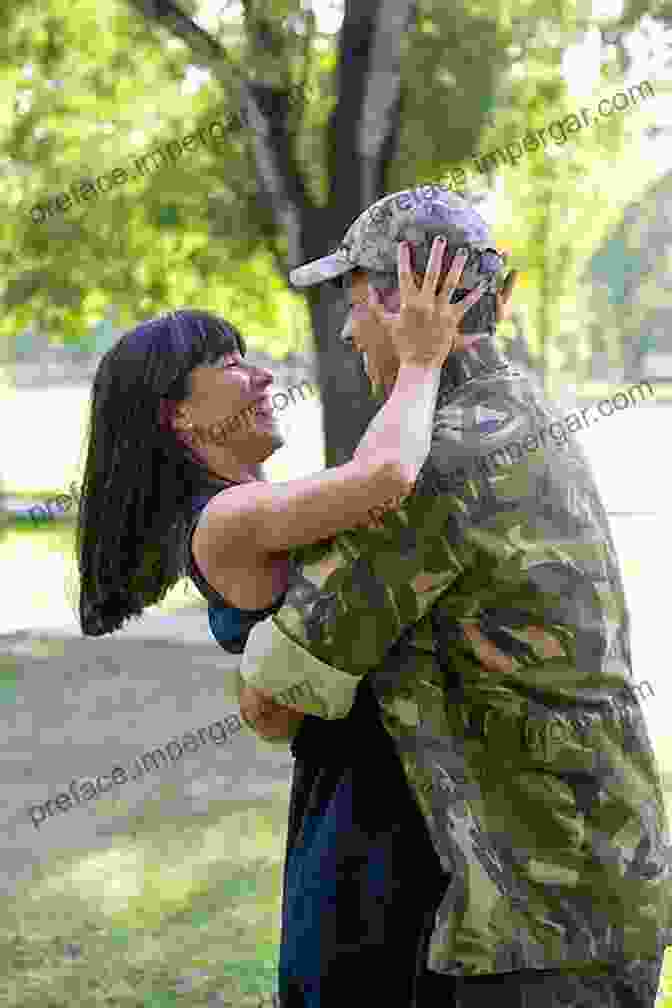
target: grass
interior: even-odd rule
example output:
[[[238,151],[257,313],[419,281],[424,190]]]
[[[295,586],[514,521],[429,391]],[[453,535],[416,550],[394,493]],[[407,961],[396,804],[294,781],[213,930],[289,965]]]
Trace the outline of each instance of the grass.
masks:
[[[148,1008],[229,1006],[233,1008],[270,1008],[277,980],[282,870],[286,832],[288,795],[282,786],[277,801],[209,802],[207,815],[171,819],[156,798],[145,801],[142,816],[127,819],[127,831],[116,835],[107,850],[73,850],[44,862],[42,869],[9,900],[3,899],[0,914],[0,1003],[5,1008]],[[43,576],[30,581],[36,612],[56,586],[72,597],[74,526],[69,520],[37,524],[11,520],[0,548],[9,560],[37,562]],[[185,597],[183,582],[170,591],[161,609],[203,603],[196,591]],[[52,585],[45,585],[44,570],[51,563]],[[0,687],[13,685],[0,671]]]
[[[143,815],[128,821],[128,831],[117,835],[107,850],[71,852],[46,864],[41,874],[3,903],[0,912],[0,1004],[9,1008],[214,1008],[221,1005],[231,1008],[270,1008],[277,975],[283,857],[286,833],[288,795],[269,802],[209,802],[208,815],[170,819],[157,798],[145,802]],[[42,567],[47,554],[67,556],[72,549],[72,522],[51,522],[37,527],[13,521],[0,547],[23,544]],[[672,948],[666,957],[657,1008],[672,1008]],[[672,742],[655,746],[661,772],[672,783]],[[200,601],[198,595],[184,596],[184,586],[177,586],[161,607]],[[636,555],[622,559],[626,578],[643,575]],[[668,815],[672,820],[672,791],[666,793]]]
[[[23,885],[0,912],[0,1002],[7,1008],[154,1008],[228,1005],[237,1008],[270,1007],[276,986],[282,879],[288,796],[265,802],[211,802],[206,816],[170,820],[157,799],[146,801],[142,816],[128,820],[128,832],[118,835],[106,851],[72,852],[65,858],[54,858],[38,877]]]
[[[270,1008],[276,983],[282,877],[288,797],[261,803],[212,802],[206,816],[184,820],[167,818],[158,798],[146,801],[142,815],[128,821],[128,831],[118,835],[106,851],[72,853],[66,858],[55,858],[39,877],[24,885],[0,913],[0,1002],[7,1008],[202,1008],[225,1004],[234,1008]],[[667,955],[658,1008],[672,1008],[672,948]]]

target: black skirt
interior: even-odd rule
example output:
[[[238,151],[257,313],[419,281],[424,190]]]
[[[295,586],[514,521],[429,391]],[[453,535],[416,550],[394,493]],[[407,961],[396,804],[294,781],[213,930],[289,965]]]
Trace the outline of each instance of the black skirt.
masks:
[[[379,704],[365,676],[359,684],[352,709],[346,718],[332,721],[306,715],[290,749],[295,759],[290,801],[287,846],[284,870],[279,990],[281,1008],[344,1008],[344,998],[355,999],[362,982],[390,1008],[407,1008],[420,1003],[418,982],[424,977],[428,943],[436,911],[450,881],[435,852],[423,816],[408,785],[394,742],[382,723]],[[448,998],[441,1005],[450,1008],[453,978],[430,974]]]

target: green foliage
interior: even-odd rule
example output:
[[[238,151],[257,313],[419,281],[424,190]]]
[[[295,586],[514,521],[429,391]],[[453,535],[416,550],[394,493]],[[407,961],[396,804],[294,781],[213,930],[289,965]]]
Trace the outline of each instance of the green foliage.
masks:
[[[103,10],[88,2],[64,14],[61,5],[53,0],[36,12],[25,12],[11,28],[15,42],[29,25],[32,44],[29,69],[22,46],[9,46],[15,59],[0,85],[3,107],[14,111],[2,124],[2,154],[8,159],[1,241],[6,271],[5,308],[0,333],[6,339],[29,323],[48,329],[51,341],[90,345],[91,331],[110,304],[119,305],[122,329],[176,305],[195,304],[219,310],[244,329],[252,344],[268,346],[272,353],[301,348],[307,340],[307,319],[301,298],[288,291],[264,248],[269,216],[258,205],[255,173],[250,170],[249,151],[234,126],[218,132],[212,143],[182,154],[181,162],[145,161],[145,174],[50,217],[42,224],[31,222],[30,208],[70,189],[72,184],[120,169],[133,170],[133,159],[218,120],[227,123],[232,109],[219,83],[207,82],[193,95],[179,88],[190,61],[187,49],[163,51],[152,28],[124,2],[113,2]],[[227,40],[227,48],[240,57],[242,44]]]
[[[525,271],[526,286],[515,295],[516,304],[524,318],[530,348],[542,371],[549,373],[551,393],[571,375],[580,381],[588,376],[588,362],[593,349],[610,349],[613,355],[621,355],[621,345],[632,338],[619,323],[620,303],[633,257],[620,266],[613,245],[609,261],[611,287],[601,296],[594,286],[596,277],[586,274],[588,262],[623,213],[629,201],[636,199],[659,169],[643,160],[636,140],[652,113],[641,99],[623,116],[598,117],[598,102],[619,92],[619,82],[613,73],[603,72],[600,90],[584,99],[572,99],[565,93],[557,95],[553,103],[519,126],[519,137],[530,125],[539,128],[588,108],[592,124],[569,136],[568,142],[544,153],[538,151],[501,172],[502,188],[496,232],[500,242],[513,250],[513,265]],[[505,142],[489,138],[485,150],[492,150]],[[609,297],[616,307],[607,316],[603,310]]]
[[[596,280],[590,303],[595,327],[601,323],[618,332],[622,337],[623,353],[612,354],[618,360],[652,352],[658,348],[657,332],[664,333],[668,327],[670,266],[672,259],[670,240],[672,219],[669,209],[672,186],[672,173],[668,172],[648,186],[638,199],[633,199],[619,223],[589,263],[590,276]]]
[[[236,120],[237,88],[207,79],[197,91],[180,87],[193,55],[185,45],[166,45],[161,31],[123,0],[101,6],[90,0],[64,9],[59,0],[13,6],[3,43],[5,68],[0,89],[2,152],[5,157],[5,211],[0,237],[7,286],[0,338],[8,340],[30,323],[47,329],[53,342],[90,344],[91,331],[112,304],[119,306],[121,329],[176,305],[197,304],[220,311],[244,330],[251,343],[277,354],[309,346],[310,332],[303,297],[290,291],[276,267],[286,252],[286,239],[258,197],[251,133]],[[548,0],[532,0],[512,19],[509,3],[484,4],[474,0],[454,6],[427,0],[402,48],[403,116],[398,152],[390,167],[388,189],[404,188],[411,181],[436,178],[484,147],[483,129],[489,145],[496,146],[564,99],[559,69],[563,50],[588,23],[570,4],[548,6]],[[270,51],[251,44],[240,21],[221,22],[221,38],[231,61],[292,92],[287,121],[295,133],[295,154],[317,201],[326,200],[330,186],[324,131],[335,108],[337,37],[315,41],[305,62],[306,36],[279,28],[288,14],[299,15],[299,4],[278,0],[265,5]],[[545,272],[553,272],[553,292],[546,319],[551,330],[572,289],[574,255],[556,235],[593,147],[588,146],[571,171],[559,172],[542,156],[510,171],[515,211],[515,252],[528,264],[536,286]],[[228,125],[216,142],[199,148],[38,224],[31,222],[30,208],[73,184],[133,163],[131,159],[204,127],[216,119]],[[612,152],[618,151],[619,128],[612,120],[600,134],[613,132]],[[553,223],[544,220],[550,191],[554,193]],[[537,347],[547,336],[531,326]]]

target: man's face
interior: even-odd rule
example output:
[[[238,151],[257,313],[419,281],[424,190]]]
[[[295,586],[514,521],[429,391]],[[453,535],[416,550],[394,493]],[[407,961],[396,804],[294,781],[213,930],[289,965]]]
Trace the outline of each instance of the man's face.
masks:
[[[368,305],[369,290],[367,273],[363,269],[356,268],[342,278],[342,294],[348,314],[341,335],[341,340],[363,355],[363,364],[371,385],[371,394],[375,397],[387,398],[394,386],[399,368],[399,359],[389,332],[377,322]],[[484,336],[490,335],[487,327],[483,332],[473,332],[465,335],[458,329],[453,348],[457,352],[467,349]],[[382,292],[382,307],[389,313],[398,314],[401,306],[400,290],[396,288]],[[440,294],[455,257],[451,257],[442,263],[436,293]],[[413,270],[413,276],[418,289],[422,288],[424,276]],[[497,316],[498,322],[509,317],[510,313]]]
[[[395,382],[399,364],[399,359],[387,332],[376,321],[368,306],[368,283],[366,273],[356,268],[349,275],[344,284],[344,297],[348,314],[341,338],[357,352],[362,353],[364,368],[371,384],[371,394],[376,396],[389,394]],[[398,312],[400,305],[400,295],[398,289],[386,295],[385,306],[387,311]]]

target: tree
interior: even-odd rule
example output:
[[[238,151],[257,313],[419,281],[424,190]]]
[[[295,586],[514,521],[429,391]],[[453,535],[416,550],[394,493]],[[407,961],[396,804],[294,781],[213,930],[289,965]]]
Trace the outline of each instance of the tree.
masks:
[[[325,421],[327,465],[348,459],[374,409],[359,362],[334,338],[344,320],[332,291],[310,287],[304,296],[288,289],[289,270],[334,248],[353,219],[378,196],[422,182],[444,180],[453,165],[470,164],[493,106],[498,111],[487,141],[496,147],[562,90],[555,79],[565,46],[592,21],[576,15],[574,5],[550,5],[548,0],[529,0],[524,15],[511,19],[505,0],[489,4],[487,16],[478,0],[464,0],[449,6],[438,0],[347,0],[337,41],[317,31],[317,20],[305,0],[244,0],[242,21],[220,20],[207,30],[173,0],[117,0],[106,5],[82,4],[64,14],[58,0],[45,0],[39,11],[19,0],[0,47],[10,70],[0,92],[17,114],[6,148],[15,175],[8,179],[8,209],[0,247],[6,269],[5,315],[0,318],[0,334],[7,338],[30,322],[58,327],[67,341],[80,343],[90,325],[100,322],[108,301],[119,307],[122,327],[181,303],[215,307],[268,350],[278,349],[290,311],[299,316],[298,334],[314,333]],[[176,156],[142,178],[141,201],[130,185],[118,186],[94,201],[52,215],[38,227],[30,220],[31,209],[44,195],[65,192],[73,177],[89,183],[132,150],[134,133],[142,126],[168,150],[173,136],[194,135],[215,112],[226,125],[212,149]],[[547,295],[534,307],[535,355],[548,358],[561,304]],[[529,234],[518,250],[524,253],[551,239],[553,221],[535,213],[540,204],[532,193]],[[193,97],[179,93],[189,65],[205,70],[213,77]],[[558,181],[557,167],[541,164],[529,171],[529,182],[551,191]],[[20,189],[31,192],[19,217],[13,202]],[[619,24],[634,23],[642,12],[633,4]],[[492,184],[486,172],[478,174],[478,185]],[[554,221],[563,213],[563,201],[557,201]],[[31,60],[32,76],[26,81],[26,61]]]
[[[624,365],[625,380],[638,380],[641,374],[642,356],[657,349],[668,353],[669,341],[665,338],[670,326],[669,289],[669,263],[672,256],[672,172],[668,172],[648,187],[644,194],[624,211],[616,229],[600,247],[590,262],[590,272],[597,281],[592,297],[594,314],[619,335],[620,362]]]
[[[289,128],[290,102],[286,86],[292,75],[292,50],[260,5],[248,0],[243,4],[246,38],[256,81],[241,75],[218,43],[205,33],[170,0],[128,0],[134,8],[181,39],[230,93],[234,80],[240,88],[241,118],[251,131],[258,190],[261,201],[269,211],[267,235],[280,270],[287,280],[289,270],[279,251],[280,230],[285,234],[289,268],[325,254],[327,245],[335,248],[349,223],[367,206],[389,190],[390,169],[400,143],[403,110],[408,107],[401,77],[402,42],[417,22],[417,8],[413,0],[359,0],[347,2],[339,42],[339,61],[335,75],[338,100],[326,123],[325,148],[328,200],[322,207],[313,199],[297,159],[295,139]],[[324,406],[327,465],[339,464],[349,459],[362,431],[376,409],[367,396],[367,382],[356,360],[335,337],[343,322],[339,300],[332,291],[321,287],[306,292],[318,353],[319,382]],[[310,13],[286,21],[296,33],[300,22],[306,31],[300,91],[309,80],[316,20]],[[489,28],[490,47],[496,35],[495,24],[460,12],[453,17],[448,43],[458,51],[457,29],[472,19],[471,29]],[[474,96],[478,108],[488,96],[494,83],[496,62],[482,74]],[[462,77],[473,85],[479,77],[471,60]],[[461,123],[463,133],[472,133]]]
[[[333,52],[319,55],[314,16],[287,3],[244,3],[244,31],[226,47],[171,0],[127,0],[135,21],[115,12],[113,29],[129,35],[127,49],[114,49],[106,67],[101,60],[89,70],[87,102],[100,93],[102,115],[109,115],[111,95],[130,106],[130,89],[116,82],[113,74],[134,69],[133,52],[156,51],[162,35],[184,42],[189,61],[209,70],[230,102],[240,105],[240,120],[230,122],[231,134],[221,146],[229,174],[222,178],[221,195],[211,193],[211,229],[217,235],[228,229],[228,266],[266,247],[286,285],[291,267],[333,249],[360,210],[387,191],[436,176],[436,163],[469,154],[484,118],[483,107],[505,62],[504,35],[493,18],[474,15],[462,8],[446,12],[439,3],[419,18],[413,0],[348,0],[338,41],[339,59],[336,67]],[[136,240],[140,212],[120,188],[107,198],[109,218],[100,202],[87,211],[91,228],[64,216],[49,218],[49,239],[24,225],[23,240],[36,267],[25,271],[24,301],[14,304],[13,324],[24,325],[39,314],[81,331],[83,315],[101,311],[104,293],[122,304],[141,287],[143,311],[191,285],[172,268],[168,280],[141,262],[145,290],[134,275],[133,263],[142,259]],[[306,293],[315,338],[325,422],[327,465],[347,460],[374,410],[359,361],[334,338],[344,321],[332,292],[321,288]],[[180,164],[163,173],[160,198],[150,179],[145,194],[145,215],[156,225],[159,202],[177,204],[180,223],[188,217],[190,189],[181,197],[174,183],[194,177]],[[67,17],[46,18],[38,54],[45,78],[53,74],[75,33]],[[207,275],[221,269],[198,228],[184,229],[177,259]],[[28,139],[48,106],[44,89],[15,133],[12,155],[17,161],[31,153]],[[445,114],[426,115],[428,100],[452,98],[462,91],[460,114],[446,127]],[[115,263],[96,290],[87,292],[81,280],[99,259]],[[48,261],[53,257],[72,267],[56,284]],[[402,89],[401,58],[408,64],[415,90]],[[168,78],[180,73],[172,51],[164,54]],[[94,16],[78,27],[80,46],[94,27]],[[155,55],[144,72],[150,80],[160,78]],[[404,166],[399,157],[405,143],[415,154]],[[331,76],[338,101],[323,92]],[[321,96],[312,103],[303,100],[309,90]],[[91,158],[93,136],[81,145]],[[72,261],[72,242],[77,242],[78,264]],[[50,134],[45,146],[59,147]],[[246,76],[237,67],[242,64],[251,69]],[[50,180],[49,190],[58,192],[58,184]],[[50,287],[50,305],[43,289]]]

